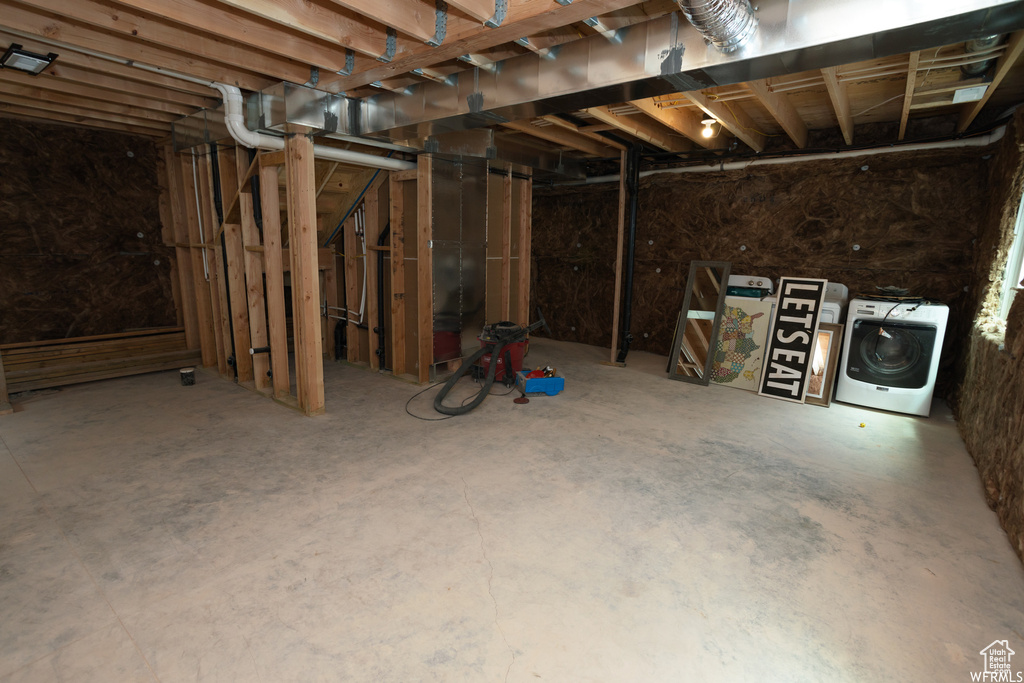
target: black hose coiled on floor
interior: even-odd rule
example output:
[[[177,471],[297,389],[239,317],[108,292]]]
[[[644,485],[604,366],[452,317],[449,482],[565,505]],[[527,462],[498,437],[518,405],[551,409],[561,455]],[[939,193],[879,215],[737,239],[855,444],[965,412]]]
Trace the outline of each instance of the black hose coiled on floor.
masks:
[[[498,342],[492,347],[485,346],[476,351],[472,356],[459,367],[434,398],[434,407],[437,412],[448,415],[461,415],[469,412],[481,404],[488,395],[495,380],[495,375],[501,352],[510,340]],[[488,352],[492,352],[491,361],[482,388],[474,400],[469,403],[458,406],[449,406],[443,405],[443,400],[459,380],[470,368]],[[506,367],[506,373],[512,372],[511,367]]]

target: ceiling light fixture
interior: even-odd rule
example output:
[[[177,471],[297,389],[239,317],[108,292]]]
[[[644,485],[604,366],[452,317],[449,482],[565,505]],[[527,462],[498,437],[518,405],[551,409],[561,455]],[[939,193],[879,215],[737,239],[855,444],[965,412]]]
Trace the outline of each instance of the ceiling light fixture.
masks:
[[[716,137],[718,133],[718,129],[716,126],[717,121],[713,118],[703,119],[701,123],[705,126],[701,132],[702,137],[707,138],[711,138]]]
[[[45,55],[38,54],[23,50],[20,44],[11,44],[0,60],[0,67],[13,69],[33,75],[38,75],[48,67],[57,57],[57,53],[49,53]]]

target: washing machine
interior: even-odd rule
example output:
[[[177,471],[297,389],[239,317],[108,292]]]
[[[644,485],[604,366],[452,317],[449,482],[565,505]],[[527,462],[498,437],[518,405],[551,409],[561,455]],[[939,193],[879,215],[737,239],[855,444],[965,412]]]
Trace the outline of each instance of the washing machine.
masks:
[[[928,417],[930,410],[942,346],[948,318],[948,308],[945,304],[919,299],[894,299],[890,297],[860,297],[850,301],[844,340],[841,369],[837,382],[835,400],[872,408]]]

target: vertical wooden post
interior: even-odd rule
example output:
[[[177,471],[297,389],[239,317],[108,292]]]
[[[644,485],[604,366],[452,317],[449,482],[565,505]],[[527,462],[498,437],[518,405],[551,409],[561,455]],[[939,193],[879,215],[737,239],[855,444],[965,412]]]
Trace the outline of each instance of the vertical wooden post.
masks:
[[[432,229],[432,158],[422,154],[418,159],[417,172],[417,299],[418,303],[417,316],[418,346],[418,379],[420,383],[429,381],[431,367],[433,360],[433,288],[431,251]]]
[[[618,220],[616,257],[614,289],[612,328],[610,363],[616,364],[619,321],[622,278],[622,265],[624,246],[624,235],[626,204],[626,150],[621,150],[620,155],[619,211]]]
[[[368,357],[369,365],[372,370],[379,370],[381,362],[376,353],[379,346],[379,337],[377,324],[379,307],[383,303],[378,301],[377,283],[378,279],[378,254],[377,239],[382,229],[380,216],[379,199],[380,189],[387,177],[387,173],[380,173],[372,184],[365,196],[364,210],[365,214],[365,235],[367,250],[364,266],[366,274],[366,319],[369,332],[368,337],[369,352]]]
[[[250,339],[242,237],[240,223],[225,222],[223,226],[227,271],[224,278],[230,303],[231,324],[234,346],[235,366],[239,383],[253,381],[253,366],[252,357],[249,353]],[[220,147],[218,153],[221,194],[225,212],[234,200],[239,188],[235,147]],[[249,199],[248,195],[243,195],[238,200]]]
[[[356,217],[354,212],[344,223],[342,228],[343,232],[344,265],[345,277],[345,316],[347,320],[347,341],[346,358],[348,362],[358,362],[360,358],[359,337],[359,330],[354,319],[358,312],[360,304],[360,281],[358,267],[359,256],[358,239],[356,232]]]
[[[268,342],[264,290],[262,257],[260,253],[245,248],[262,246],[259,231],[255,218],[250,187],[247,194],[240,195],[241,232],[246,288],[246,298],[251,346],[257,348],[266,347]],[[251,356],[254,384],[256,389],[262,391],[271,385],[271,378],[267,375],[270,368],[270,356],[264,352]],[[236,147],[236,167],[240,178],[245,176],[249,168],[248,154],[244,148]]]
[[[223,254],[218,235],[219,225],[214,208],[212,185],[212,172],[209,154],[197,158],[200,193],[200,211],[204,228],[203,232],[209,272],[211,305],[214,318],[214,327],[217,346],[217,361],[219,373],[223,376],[228,376],[230,370],[227,360],[230,354],[231,341],[229,321],[227,311],[227,292],[223,272]]]
[[[268,326],[268,339],[270,347],[270,362],[272,375],[273,393],[277,399],[290,395],[290,377],[288,357],[289,351],[288,347],[282,247],[282,233],[280,219],[279,183],[277,166],[261,166],[259,173],[264,237],[264,266],[266,277],[266,287]]]
[[[329,268],[324,269],[324,297],[327,308],[325,342],[327,346],[325,356],[333,360],[340,360],[335,354],[335,341],[336,327],[340,322],[337,318],[339,311],[335,310],[338,306],[339,298],[338,292],[337,259],[332,248],[331,253],[331,264]]]
[[[217,345],[209,282],[205,258],[206,250],[202,243],[199,222],[200,218],[197,181],[198,171],[194,155],[186,154],[180,156],[180,179],[182,183],[184,206],[187,223],[188,239],[183,242],[188,245],[189,259],[192,264],[193,281],[203,365],[207,367],[217,365]]]
[[[13,407],[10,402],[5,374],[3,366],[2,354],[0,354],[0,415],[6,415],[14,412]]]
[[[320,332],[320,305],[313,142],[303,129],[287,136],[285,147],[285,163],[287,182],[287,208],[290,238],[291,270],[298,402],[301,409],[308,415],[323,413],[325,408],[322,346]]]
[[[171,196],[170,183],[166,161],[164,157],[167,152],[166,148],[158,148],[157,171],[159,194],[158,205],[161,227],[161,240],[165,247],[175,250],[176,246],[174,219],[172,209],[173,200]],[[185,321],[184,306],[177,253],[169,259],[172,293],[175,309],[177,327],[186,327]],[[189,336],[189,329],[185,330],[186,345],[188,348]],[[196,335],[193,327],[192,334]]]
[[[502,219],[501,234],[501,268],[500,273],[501,281],[500,316],[501,320],[509,320],[510,316],[511,292],[511,243],[512,221],[512,173],[510,163],[503,179]]]
[[[391,260],[391,286],[392,298],[390,308],[391,314],[392,368],[394,376],[401,376],[407,372],[406,361],[406,323],[405,300],[405,229],[403,184],[392,175],[389,184],[391,229],[390,236]]]
[[[518,312],[520,325],[527,326],[530,321],[531,267],[532,211],[532,177],[522,182],[522,191],[519,201],[519,246],[518,279],[519,286],[518,295]]]
[[[195,286],[191,251],[189,246],[188,228],[184,197],[180,173],[180,166],[171,144],[163,148],[162,163],[165,169],[168,197],[168,207],[171,223],[171,239],[174,245],[179,285],[181,289],[181,305],[182,321],[185,328],[186,346],[190,349],[200,348],[200,332],[198,315],[196,309]]]

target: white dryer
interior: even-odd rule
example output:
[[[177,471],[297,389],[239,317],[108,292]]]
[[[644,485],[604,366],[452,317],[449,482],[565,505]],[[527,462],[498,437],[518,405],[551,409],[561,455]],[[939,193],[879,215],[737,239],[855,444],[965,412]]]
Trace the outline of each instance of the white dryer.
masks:
[[[884,297],[861,297],[850,301],[844,340],[841,371],[837,381],[836,400],[872,408],[923,416],[929,415],[948,316],[948,307],[944,304],[918,300],[896,300]]]

